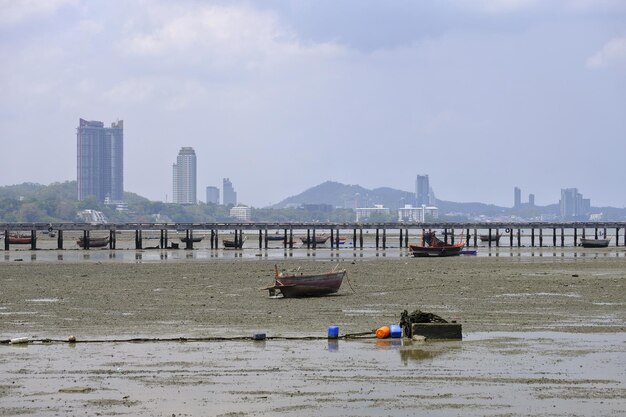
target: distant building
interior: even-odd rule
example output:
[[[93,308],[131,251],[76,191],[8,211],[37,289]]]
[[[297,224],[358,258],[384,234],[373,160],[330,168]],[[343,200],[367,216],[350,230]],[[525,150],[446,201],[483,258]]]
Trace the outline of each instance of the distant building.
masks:
[[[230,210],[230,217],[232,217],[238,220],[243,221],[251,221],[252,215],[252,208],[244,205],[239,205],[232,207]]]
[[[231,182],[228,178],[223,178],[223,185],[222,189],[223,193],[223,205],[237,205],[237,195]]]
[[[381,215],[385,216],[390,214],[390,209],[385,207],[381,204],[375,204],[374,207],[360,208],[355,208],[356,214],[356,222],[362,221],[368,219],[374,215]]]
[[[515,187],[514,190],[514,208],[519,208],[521,205],[521,190],[519,187]]]
[[[190,147],[182,147],[178,154],[176,162],[173,166],[173,202],[179,204],[197,204],[196,191],[196,180],[197,166],[196,155],[194,149]]]
[[[104,214],[100,211],[89,209],[85,209],[77,213],[77,218],[81,220],[81,221],[85,223],[96,224],[104,224],[108,223],[108,220]]]
[[[415,194],[415,202],[417,206],[427,205],[431,205],[431,191],[429,183],[429,179],[428,175],[417,175],[416,179]]]
[[[123,201],[124,186],[123,181],[123,121],[112,123],[110,128],[105,128],[103,123],[99,121],[88,121],[81,118],[77,130],[77,172],[78,200],[83,200],[91,196],[95,197],[98,202],[103,202],[107,199],[112,202],[119,202]]]
[[[528,203],[530,207],[534,207],[535,203],[535,195],[531,193],[528,197]]]
[[[206,189],[206,200],[207,204],[210,203],[215,204],[219,204],[220,198],[220,191],[218,187],[212,186],[207,186]]]
[[[581,193],[580,194],[576,188],[561,189],[560,212],[562,219],[579,218],[584,216],[590,212],[591,206],[590,199],[584,199]]]
[[[423,205],[420,207],[414,207],[408,204],[401,208],[398,209],[398,221],[405,222],[414,222],[423,223],[429,220],[438,218],[438,208],[433,206],[429,206]]]

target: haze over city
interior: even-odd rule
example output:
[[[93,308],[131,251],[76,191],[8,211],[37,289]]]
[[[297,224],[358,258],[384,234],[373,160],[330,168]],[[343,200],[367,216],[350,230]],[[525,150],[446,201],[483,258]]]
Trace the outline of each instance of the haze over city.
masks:
[[[0,2],[0,144],[0,186],[28,182],[46,183],[76,180],[76,129],[80,118],[110,123],[124,120],[124,189],[154,200],[172,200],[172,166],[181,147],[193,147],[197,156],[198,197],[204,200],[204,188],[230,177],[241,202],[262,208],[327,180],[373,188],[387,186],[412,192],[417,174],[428,174],[438,199],[512,206],[514,185],[535,196],[536,205],[557,203],[563,188],[575,187],[597,206],[626,207],[623,179],[626,150],[626,2],[617,0],[503,0],[403,2],[323,1],[99,1],[57,0]]]

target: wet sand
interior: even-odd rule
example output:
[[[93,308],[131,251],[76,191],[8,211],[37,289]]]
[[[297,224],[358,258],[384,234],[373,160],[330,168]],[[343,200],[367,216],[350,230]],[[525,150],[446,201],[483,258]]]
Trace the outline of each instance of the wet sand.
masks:
[[[0,265],[0,339],[26,336],[32,339],[91,339],[246,336],[261,329],[270,337],[320,336],[322,340],[304,341],[290,340],[166,343],[34,344],[24,348],[0,344],[0,367],[6,370],[0,378],[0,415],[215,415],[583,415],[591,404],[595,415],[618,415],[626,406],[626,379],[623,353],[626,324],[626,257],[503,256],[429,259],[375,257],[327,259],[295,259],[278,262],[282,268],[324,272],[338,265],[349,273],[338,295],[305,299],[273,299],[259,289],[272,283],[274,259],[229,259],[133,263],[105,262],[6,262]],[[340,334],[368,332],[399,320],[401,311],[419,309],[462,322],[464,342],[414,344],[407,340],[381,345],[374,339],[339,341],[337,347],[323,340],[329,325],[339,325]],[[538,405],[526,407],[516,395],[521,397]]]

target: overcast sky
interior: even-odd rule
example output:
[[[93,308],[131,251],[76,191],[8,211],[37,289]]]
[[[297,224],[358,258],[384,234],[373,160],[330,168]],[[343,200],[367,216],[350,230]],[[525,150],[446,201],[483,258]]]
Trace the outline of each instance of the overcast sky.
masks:
[[[561,188],[575,187],[596,206],[626,207],[626,0],[498,0],[368,1],[358,0],[222,1],[0,0],[0,186],[30,182],[46,184],[76,179],[76,129],[80,117],[109,123],[124,119],[125,189],[153,200],[172,200],[172,165],[181,146],[194,147],[198,163],[198,198],[204,201],[206,185],[222,186],[223,177],[231,178],[240,202],[262,208],[328,180],[372,188],[386,186],[414,192],[416,174],[427,174],[438,199],[463,202],[479,201],[512,207],[514,185],[522,189],[522,202],[533,192],[539,205],[559,202]]]

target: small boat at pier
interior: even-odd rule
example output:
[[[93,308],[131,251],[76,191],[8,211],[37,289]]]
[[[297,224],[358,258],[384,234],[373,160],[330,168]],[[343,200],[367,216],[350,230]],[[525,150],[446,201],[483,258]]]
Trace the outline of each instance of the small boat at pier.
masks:
[[[269,291],[270,296],[276,296],[281,293],[284,298],[292,298],[321,296],[336,293],[339,289],[346,274],[347,273],[345,269],[323,273],[302,274],[304,273],[279,271],[277,266],[275,266],[275,281],[273,285],[263,289]]]
[[[480,234],[479,237],[482,242],[489,242],[489,241],[493,242],[497,242],[503,235],[499,233],[495,233],[497,234],[492,234],[491,236],[488,234]]]
[[[316,245],[320,245],[325,244],[330,237],[330,236],[325,235],[322,235],[318,236],[314,237],[316,238],[310,237],[312,238],[304,237],[300,237],[300,241],[301,240],[303,244],[312,244],[315,242]]]
[[[424,232],[423,240],[424,239],[424,245],[409,245],[409,248],[415,257],[436,257],[459,256],[465,245],[461,239],[462,243],[454,244],[448,244],[436,237],[436,232],[432,231]]]
[[[222,239],[223,244],[225,248],[234,249],[241,249],[246,239],[245,238],[243,239],[238,240],[232,239]]]
[[[18,234],[10,234],[7,239],[8,243],[11,244],[31,244],[32,242],[32,238],[30,235]]]
[[[201,236],[199,237],[192,237],[192,239],[191,239],[193,243],[197,243],[202,241],[203,239],[203,237]],[[186,243],[188,240],[188,238],[186,237],[182,237],[180,238],[181,242]]]
[[[579,245],[585,248],[603,248],[608,247],[609,244],[611,239],[594,239],[582,238],[580,239],[580,243]]]
[[[88,241],[89,246],[90,248],[105,247],[109,242],[109,238],[107,237],[90,237]],[[77,241],[78,246],[84,249],[85,245],[84,237],[80,237]]]

